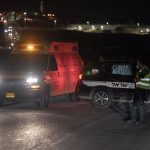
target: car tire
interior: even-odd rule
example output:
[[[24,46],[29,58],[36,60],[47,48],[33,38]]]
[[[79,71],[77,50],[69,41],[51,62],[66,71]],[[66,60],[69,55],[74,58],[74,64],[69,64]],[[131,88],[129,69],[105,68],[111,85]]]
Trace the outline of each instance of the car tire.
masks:
[[[70,101],[74,102],[78,101],[75,93],[70,93],[69,96]]]
[[[3,106],[4,104],[4,99],[2,97],[0,100],[0,106]]]
[[[45,85],[43,88],[41,95],[40,104],[39,104],[41,108],[47,108],[49,105],[50,91],[50,89],[48,85]]]
[[[79,92],[79,82],[80,82],[79,80],[76,86],[75,93],[76,102],[77,100],[79,103],[80,99],[78,95],[80,94],[78,94]]]
[[[101,109],[102,108],[106,108],[110,106],[111,105],[111,101],[113,97],[111,90],[110,90],[106,88],[98,88],[94,89],[94,90],[92,94],[92,104],[97,108]]]

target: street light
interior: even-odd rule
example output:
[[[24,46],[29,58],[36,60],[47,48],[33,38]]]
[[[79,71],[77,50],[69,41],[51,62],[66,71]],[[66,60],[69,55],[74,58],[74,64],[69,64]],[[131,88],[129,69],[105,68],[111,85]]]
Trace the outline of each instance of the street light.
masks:
[[[103,24],[102,26],[101,24],[101,30],[105,29],[104,28]]]
[[[147,27],[146,31],[149,32],[150,32],[150,31]]]
[[[79,24],[78,29],[81,30],[82,30],[82,28]]]
[[[90,22],[89,21],[86,22],[89,26]]]
[[[57,20],[54,20],[54,26],[56,26],[57,22]]]
[[[109,25],[109,22],[106,22],[107,25]]]
[[[95,26],[93,24],[92,26],[92,30],[95,30]]]

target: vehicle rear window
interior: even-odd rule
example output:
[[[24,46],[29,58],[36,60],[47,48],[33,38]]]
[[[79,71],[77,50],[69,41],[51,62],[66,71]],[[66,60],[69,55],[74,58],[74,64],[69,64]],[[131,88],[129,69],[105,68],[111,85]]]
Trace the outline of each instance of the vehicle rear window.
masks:
[[[87,64],[83,71],[83,79],[95,79],[95,80],[102,76],[105,76],[105,78],[107,73],[108,75],[108,71],[110,75],[111,70],[109,66],[105,64],[99,64],[98,62],[94,63],[96,62]]]
[[[114,66],[113,64],[111,68],[112,70],[112,74],[117,75],[126,75],[124,76],[132,75],[132,68],[130,64],[114,64]]]
[[[83,75],[83,79],[88,79],[93,80],[91,79],[98,80],[105,80],[109,78],[110,77],[112,78],[117,77],[119,79],[121,77],[125,80],[126,77],[128,81],[129,80],[128,78],[129,76],[133,76],[133,71],[132,64],[122,63],[123,64],[117,63],[97,63],[99,62],[92,64],[88,64],[84,70]]]

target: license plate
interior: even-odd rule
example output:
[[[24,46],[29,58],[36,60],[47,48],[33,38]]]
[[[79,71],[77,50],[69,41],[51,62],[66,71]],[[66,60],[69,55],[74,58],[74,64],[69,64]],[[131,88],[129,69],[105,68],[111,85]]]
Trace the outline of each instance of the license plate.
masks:
[[[6,92],[5,95],[6,98],[15,98],[15,93],[11,92]]]

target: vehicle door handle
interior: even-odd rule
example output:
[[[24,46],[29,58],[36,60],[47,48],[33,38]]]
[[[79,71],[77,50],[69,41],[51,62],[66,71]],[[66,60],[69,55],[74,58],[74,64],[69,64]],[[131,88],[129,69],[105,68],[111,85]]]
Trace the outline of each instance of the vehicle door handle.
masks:
[[[60,74],[59,73],[58,71],[58,78]]]

